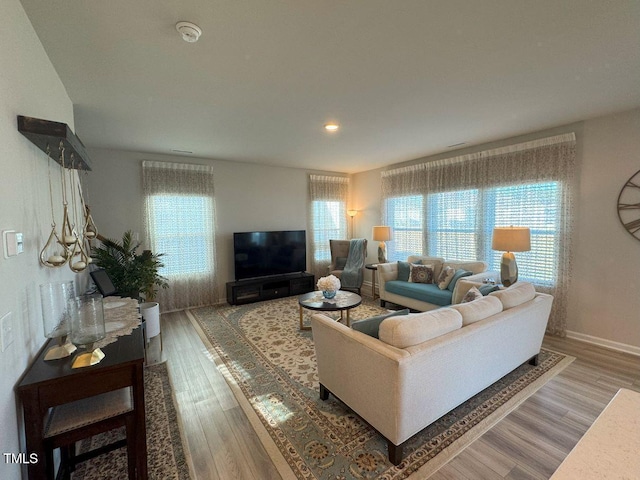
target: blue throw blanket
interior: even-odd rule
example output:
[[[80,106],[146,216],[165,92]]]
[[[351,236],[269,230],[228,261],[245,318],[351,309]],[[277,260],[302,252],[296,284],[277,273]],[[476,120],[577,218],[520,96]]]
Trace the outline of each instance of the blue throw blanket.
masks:
[[[359,289],[363,282],[363,271],[366,254],[365,247],[365,239],[351,239],[350,241],[349,252],[345,266],[341,276],[341,283],[342,287],[347,288]]]

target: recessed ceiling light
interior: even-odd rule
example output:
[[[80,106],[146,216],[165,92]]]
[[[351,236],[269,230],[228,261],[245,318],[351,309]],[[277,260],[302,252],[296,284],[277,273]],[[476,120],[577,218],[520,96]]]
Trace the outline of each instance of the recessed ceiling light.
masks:
[[[467,143],[465,142],[459,142],[461,143],[451,144],[453,145],[448,145],[447,148],[450,148],[464,145]]]
[[[171,151],[176,153],[193,154],[193,152],[191,151],[182,150],[176,149],[172,149]]]
[[[335,132],[340,128],[338,124],[331,122],[324,125],[324,129],[329,132]]]

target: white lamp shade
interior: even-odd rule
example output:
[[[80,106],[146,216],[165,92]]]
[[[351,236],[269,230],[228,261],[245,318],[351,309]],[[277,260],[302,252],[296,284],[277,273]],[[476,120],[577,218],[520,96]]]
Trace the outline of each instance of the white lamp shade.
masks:
[[[493,229],[492,246],[493,250],[509,252],[519,252],[528,251],[531,249],[530,242],[530,229],[527,227],[497,227]]]
[[[374,241],[378,241],[382,242],[391,240],[391,227],[387,226],[373,226],[372,235]]]

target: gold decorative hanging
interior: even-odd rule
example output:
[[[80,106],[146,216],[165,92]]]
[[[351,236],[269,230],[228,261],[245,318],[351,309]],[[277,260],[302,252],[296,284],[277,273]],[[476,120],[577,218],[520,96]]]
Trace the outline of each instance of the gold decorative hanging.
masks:
[[[76,159],[73,150],[70,156],[70,164],[68,168],[65,161],[65,146],[61,140],[59,147],[60,155],[63,214],[62,224],[58,233],[55,220],[53,196],[50,167],[48,173],[52,222],[52,229],[47,241],[40,253],[40,261],[42,265],[49,267],[59,267],[68,263],[71,270],[77,273],[85,270],[92,261],[89,253],[91,249],[90,241],[97,236],[97,228],[91,215],[89,207],[85,204],[79,175],[77,179],[77,185],[74,177],[75,163]],[[51,158],[50,150],[47,144],[48,162]],[[70,191],[71,205],[67,199]],[[79,190],[76,195],[76,185]]]
[[[55,220],[53,196],[53,192],[51,179],[50,162],[51,158],[49,145],[47,146],[48,168],[48,176],[50,199],[52,226],[51,232],[46,243],[40,253],[40,261],[42,265],[53,268],[62,266],[69,261],[69,254],[68,249],[63,241],[64,232],[61,234],[58,233]],[[61,142],[60,146],[62,158],[64,149]]]
[[[71,167],[68,171],[72,205],[73,217],[74,222],[71,226],[71,230],[74,240],[74,241],[70,246],[70,253],[69,266],[71,270],[77,273],[86,269],[90,262],[89,257],[86,252],[85,244],[85,240],[83,236],[77,233],[76,227],[78,224],[78,205],[76,191],[73,185],[74,181],[73,177],[74,161],[74,154],[72,153],[70,158],[71,162]],[[65,238],[65,243],[68,243]]]

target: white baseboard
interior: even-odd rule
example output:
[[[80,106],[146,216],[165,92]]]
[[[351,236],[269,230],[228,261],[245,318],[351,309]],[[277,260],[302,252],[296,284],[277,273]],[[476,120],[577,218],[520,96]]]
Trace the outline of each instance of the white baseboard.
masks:
[[[640,356],[640,347],[621,343],[598,337],[592,336],[577,332],[571,331],[566,331],[566,336],[569,338],[611,349],[638,356]]]

